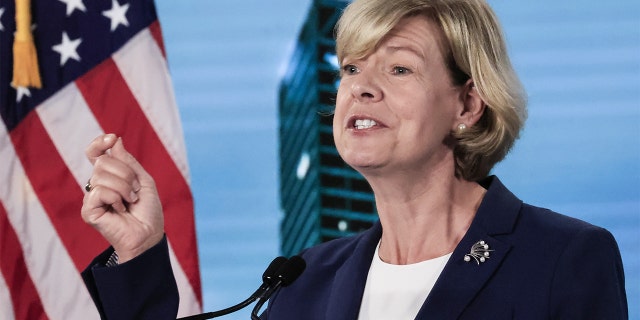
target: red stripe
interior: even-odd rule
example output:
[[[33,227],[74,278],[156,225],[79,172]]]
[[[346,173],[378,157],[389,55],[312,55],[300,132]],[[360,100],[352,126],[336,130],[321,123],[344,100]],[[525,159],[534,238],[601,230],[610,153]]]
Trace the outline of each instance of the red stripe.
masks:
[[[155,40],[161,51],[164,58],[165,57],[166,59],[166,53],[164,44],[161,30],[161,26],[158,19],[156,21],[152,23],[149,27],[152,36]]]
[[[0,202],[0,270],[10,291],[11,298],[13,305],[14,315],[16,319],[43,320],[48,319],[34,284],[28,273],[18,237],[9,221],[4,206]],[[4,308],[9,306],[1,306]]]
[[[135,99],[113,60],[109,58],[76,81],[77,86],[87,102],[104,131],[115,133],[123,138],[125,146],[138,160],[154,178],[163,206],[165,218],[165,231],[172,244],[178,259],[189,280],[199,302],[202,302],[196,243],[192,196],[188,185],[161,142],[159,138]]]
[[[108,244],[89,226],[82,219],[80,214],[83,198],[83,192],[64,162],[49,136],[36,112],[31,112],[10,134],[13,143],[17,154],[38,198],[49,217],[59,237],[69,253],[77,269],[82,271],[100,249],[106,248]]]

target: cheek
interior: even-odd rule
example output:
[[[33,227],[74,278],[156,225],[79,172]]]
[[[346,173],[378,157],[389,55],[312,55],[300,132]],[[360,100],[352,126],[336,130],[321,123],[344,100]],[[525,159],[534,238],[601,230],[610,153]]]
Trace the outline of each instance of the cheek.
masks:
[[[410,123],[422,121],[424,119],[428,119],[433,117],[432,110],[433,107],[428,99],[421,95],[415,93],[418,91],[413,91],[414,93],[409,92],[405,92],[395,95],[388,100],[393,102],[388,104],[389,108],[398,120],[402,122],[408,122]]]
[[[346,103],[349,97],[350,97],[349,90],[346,89],[346,85],[344,81],[342,82],[341,82],[337,90],[336,97],[336,109],[342,109]]]
[[[350,96],[344,88],[339,87],[336,97],[336,102],[333,117],[333,134],[334,142],[339,153],[342,155],[342,151],[344,148],[344,142],[342,138],[345,132],[346,120],[346,115],[348,111],[349,107],[348,107],[351,100]]]
[[[336,114],[334,114],[333,117],[333,134],[334,142],[337,146],[338,145],[341,134],[341,129],[340,131],[341,126],[341,122]]]
[[[440,100],[428,95],[412,95],[408,94],[403,96],[398,96],[394,112],[402,124],[401,133],[406,139],[413,140],[417,139],[421,140],[444,134],[449,132],[451,113],[449,105]]]
[[[344,93],[344,91],[339,88],[336,97],[336,102],[333,114],[334,114],[333,124],[334,132],[338,129],[343,127],[342,122],[343,124],[345,113],[346,115],[348,97]]]

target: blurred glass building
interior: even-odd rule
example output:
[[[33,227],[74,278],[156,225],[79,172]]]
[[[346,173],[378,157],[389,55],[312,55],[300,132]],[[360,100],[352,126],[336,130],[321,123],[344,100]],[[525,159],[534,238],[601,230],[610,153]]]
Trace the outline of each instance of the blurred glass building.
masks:
[[[333,31],[340,13],[349,1],[325,0],[315,0],[312,6],[281,84],[279,96],[279,111],[280,199],[284,216],[281,226],[281,252],[285,255],[295,255],[302,249],[324,241],[353,234],[369,227],[377,218],[373,195],[369,185],[360,174],[344,163],[337,153],[332,136],[332,114],[339,77],[338,65],[334,47]]]

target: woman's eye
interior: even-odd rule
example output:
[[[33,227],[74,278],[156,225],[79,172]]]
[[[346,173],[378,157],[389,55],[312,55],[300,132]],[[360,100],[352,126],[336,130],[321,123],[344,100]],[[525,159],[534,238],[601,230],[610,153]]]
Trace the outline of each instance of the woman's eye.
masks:
[[[353,65],[344,65],[342,69],[343,74],[345,74],[349,75],[357,73],[358,71],[357,67]]]
[[[406,75],[411,73],[411,70],[405,67],[400,66],[397,66],[393,67],[393,72],[391,73],[398,75]]]

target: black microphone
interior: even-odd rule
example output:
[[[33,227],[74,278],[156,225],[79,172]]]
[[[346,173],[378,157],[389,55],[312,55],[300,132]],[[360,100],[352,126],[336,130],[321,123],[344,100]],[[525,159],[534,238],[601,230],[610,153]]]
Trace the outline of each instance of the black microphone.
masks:
[[[284,264],[289,261],[286,257],[279,256],[272,261],[262,275],[263,283],[250,297],[240,303],[228,308],[217,311],[199,314],[180,318],[176,320],[203,320],[217,317],[237,311],[247,306],[257,299],[264,295],[265,292],[269,290],[269,288],[279,280],[279,271]]]
[[[299,256],[292,256],[287,262],[282,265],[276,273],[277,275],[277,279],[275,283],[268,288],[268,290],[264,291],[258,299],[259,299],[252,312],[251,317],[252,320],[260,320],[258,313],[262,306],[279,287],[285,287],[289,285],[300,276],[306,267],[305,261]]]

